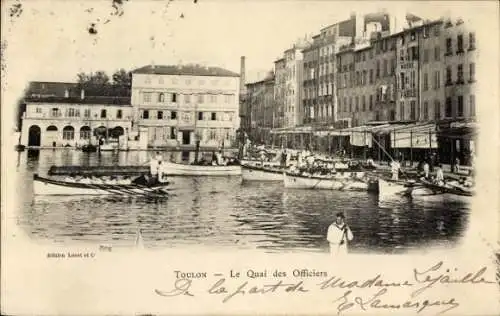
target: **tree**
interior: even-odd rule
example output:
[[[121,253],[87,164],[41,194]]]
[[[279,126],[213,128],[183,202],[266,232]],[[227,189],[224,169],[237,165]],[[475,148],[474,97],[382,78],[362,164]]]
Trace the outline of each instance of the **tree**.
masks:
[[[78,84],[82,86],[97,85],[105,85],[109,84],[109,76],[103,71],[98,71],[94,73],[92,73],[92,72],[88,74],[82,72],[77,74],[77,80]]]
[[[131,87],[132,76],[131,72],[127,71],[126,70],[122,68],[114,72],[112,76],[113,84],[114,85]]]

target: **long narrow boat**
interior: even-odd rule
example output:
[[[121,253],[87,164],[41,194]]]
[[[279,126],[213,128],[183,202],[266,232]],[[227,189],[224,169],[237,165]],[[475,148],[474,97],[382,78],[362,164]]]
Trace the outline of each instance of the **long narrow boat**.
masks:
[[[283,181],[283,176],[284,170],[279,168],[273,167],[266,167],[249,165],[241,164],[241,173],[243,181]]]
[[[145,165],[140,166],[89,166],[69,165],[64,166],[51,166],[48,172],[49,175],[54,176],[72,175],[89,176],[139,176],[143,174],[148,174],[150,170],[149,166]]]
[[[368,191],[370,188],[369,182],[364,179],[364,172],[348,172],[338,173],[332,176],[310,176],[285,172],[284,175],[284,184],[285,188],[302,189],[315,189],[338,190],[361,191]]]
[[[97,184],[62,181],[43,177],[36,174],[34,176],[33,189],[35,195],[127,195],[138,196],[157,197],[164,196],[168,193],[166,189],[169,183],[164,183],[152,186],[148,186],[133,184],[128,184],[124,185],[120,184]]]
[[[164,173],[170,176],[226,176],[241,175],[241,165],[230,165],[224,166],[214,165],[193,165],[167,162],[163,161],[161,165]]]
[[[451,201],[455,201],[470,202],[474,195],[474,190],[468,190],[458,187],[447,184],[443,185],[436,184],[432,182],[425,179],[420,179],[421,187],[415,188],[412,192],[412,197],[417,198],[429,199],[433,201],[436,200]]]

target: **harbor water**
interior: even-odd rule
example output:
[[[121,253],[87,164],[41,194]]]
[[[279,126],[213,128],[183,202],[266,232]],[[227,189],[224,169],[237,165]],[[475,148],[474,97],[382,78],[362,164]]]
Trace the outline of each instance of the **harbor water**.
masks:
[[[461,202],[446,203],[405,198],[388,202],[381,202],[376,194],[365,192],[347,192],[323,190],[295,190],[285,189],[282,183],[264,182],[242,183],[241,177],[173,177],[174,189],[169,199],[152,201],[139,198],[58,196],[46,197],[34,197],[32,191],[32,180],[34,172],[45,176],[51,165],[134,165],[147,163],[152,152],[85,153],[71,149],[52,150],[27,151],[18,153],[17,172],[21,179],[18,190],[20,202],[15,214],[18,224],[31,239],[67,245],[78,242],[85,242],[99,245],[106,244],[115,247],[126,247],[133,245],[138,227],[142,232],[144,246],[148,248],[171,248],[198,245],[234,250],[241,249],[257,249],[266,252],[310,251],[315,252],[328,252],[326,233],[337,212],[344,212],[346,220],[354,235],[354,239],[349,245],[349,253],[402,253],[434,247],[454,247],[460,242],[467,228],[470,206]],[[162,153],[167,160],[191,160],[194,153]]]

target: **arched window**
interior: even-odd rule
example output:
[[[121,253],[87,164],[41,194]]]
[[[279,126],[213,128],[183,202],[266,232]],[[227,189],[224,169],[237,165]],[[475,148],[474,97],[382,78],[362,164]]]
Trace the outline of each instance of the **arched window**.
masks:
[[[116,138],[120,138],[118,137],[124,135],[124,129],[120,126],[116,126],[118,127],[113,128],[110,132],[111,137]]]
[[[158,102],[163,103],[165,99],[164,93],[159,93],[158,96]]]
[[[84,126],[80,128],[80,139],[90,139],[91,133],[91,128],[88,126]]]
[[[50,126],[48,126],[46,130],[47,131],[58,131],[58,128],[56,126],[52,125]]]
[[[70,126],[65,126],[63,129],[63,139],[66,140],[73,140],[74,138],[74,127]]]

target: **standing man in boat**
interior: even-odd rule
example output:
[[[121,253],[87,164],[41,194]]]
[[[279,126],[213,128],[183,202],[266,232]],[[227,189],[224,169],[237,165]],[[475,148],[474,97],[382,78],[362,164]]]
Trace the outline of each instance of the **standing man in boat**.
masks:
[[[336,214],[336,221],[329,226],[327,235],[327,239],[330,245],[330,255],[335,256],[343,255],[347,254],[347,242],[353,240],[353,236],[352,232],[345,222],[345,215],[341,212]]]
[[[399,173],[401,166],[399,162],[400,161],[393,160],[391,164],[392,181],[393,180],[395,181],[399,180]]]
[[[150,161],[150,169],[151,181],[148,182],[152,183],[156,183],[158,179],[158,175],[159,161],[157,160],[157,156],[153,157],[152,157]]]

